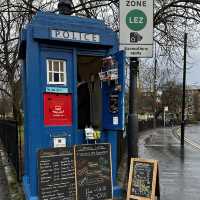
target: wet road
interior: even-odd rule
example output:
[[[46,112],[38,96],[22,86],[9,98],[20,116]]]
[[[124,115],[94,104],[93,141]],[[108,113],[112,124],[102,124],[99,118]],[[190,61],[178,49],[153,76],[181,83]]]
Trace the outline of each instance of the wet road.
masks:
[[[200,123],[195,125],[190,125],[185,128],[185,136],[192,141],[196,143],[200,146]]]
[[[159,160],[160,180],[160,184],[161,200],[200,200],[200,150],[194,148],[190,145],[186,143],[184,151],[180,146],[180,141],[174,135],[170,129],[155,129],[157,130],[148,131],[142,134],[139,139],[139,156],[146,159],[152,159]],[[200,138],[197,136],[200,135],[200,125],[195,127],[188,127],[186,130],[186,137],[192,136],[193,139],[200,141]]]

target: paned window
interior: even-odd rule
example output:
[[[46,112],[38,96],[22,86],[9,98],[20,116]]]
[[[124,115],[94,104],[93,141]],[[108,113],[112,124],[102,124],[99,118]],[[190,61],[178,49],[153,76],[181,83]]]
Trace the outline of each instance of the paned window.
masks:
[[[50,84],[59,84],[66,85],[67,82],[66,77],[66,62],[63,60],[58,60],[48,59],[47,62],[47,83]]]

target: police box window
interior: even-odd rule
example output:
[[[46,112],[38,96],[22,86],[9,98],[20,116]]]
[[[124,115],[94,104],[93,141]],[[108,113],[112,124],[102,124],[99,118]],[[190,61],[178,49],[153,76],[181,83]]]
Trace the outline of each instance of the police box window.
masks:
[[[65,85],[67,80],[66,79],[66,62],[63,60],[58,60],[48,59],[47,62],[47,83],[50,84],[61,84]]]

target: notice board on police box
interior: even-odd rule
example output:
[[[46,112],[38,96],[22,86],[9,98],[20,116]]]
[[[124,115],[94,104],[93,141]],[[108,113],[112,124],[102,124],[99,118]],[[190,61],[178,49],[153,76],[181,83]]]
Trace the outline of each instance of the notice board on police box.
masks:
[[[159,188],[159,182],[158,165],[158,161],[154,160],[146,160],[138,158],[132,158],[131,161],[129,174],[129,178],[127,196],[127,200],[131,199],[140,200],[154,200],[155,196],[159,196],[160,195]]]

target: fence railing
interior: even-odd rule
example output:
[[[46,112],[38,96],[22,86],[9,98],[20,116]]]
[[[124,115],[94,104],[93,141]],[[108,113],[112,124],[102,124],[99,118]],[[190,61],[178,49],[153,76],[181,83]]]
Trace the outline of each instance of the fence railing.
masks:
[[[9,161],[12,163],[16,171],[17,176],[18,180],[20,179],[19,174],[19,149],[18,134],[18,130],[16,121],[6,120],[0,120],[0,137],[1,141],[3,144],[7,153]]]
[[[3,144],[8,155],[9,160],[11,161],[16,171],[17,176],[19,181],[20,181],[23,174],[23,144],[21,141],[21,134],[23,133],[18,133],[18,129],[16,121],[6,120],[0,120],[0,138]],[[139,121],[138,125],[138,129],[140,131],[138,132],[154,128],[153,127],[153,120],[149,120],[147,121]],[[122,138],[121,134],[119,134],[118,142],[119,142],[118,156],[120,156],[125,150],[126,142],[127,141]],[[157,120],[156,125],[156,127],[162,127],[163,125],[163,121],[159,120]]]

